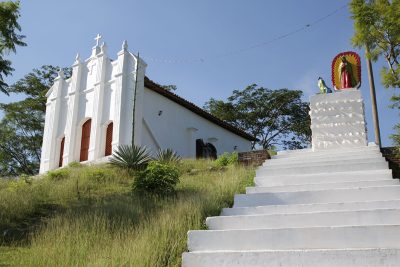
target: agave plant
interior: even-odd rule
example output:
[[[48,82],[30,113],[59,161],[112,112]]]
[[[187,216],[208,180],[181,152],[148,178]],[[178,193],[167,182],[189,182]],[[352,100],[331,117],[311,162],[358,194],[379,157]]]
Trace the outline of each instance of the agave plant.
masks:
[[[148,151],[145,147],[126,145],[120,145],[113,153],[113,155],[110,160],[110,164],[119,167],[124,168],[130,170],[140,170],[144,169],[151,160],[150,155]]]
[[[159,150],[156,155],[156,160],[162,163],[179,163],[181,159],[181,158],[176,152],[169,148],[164,150]]]

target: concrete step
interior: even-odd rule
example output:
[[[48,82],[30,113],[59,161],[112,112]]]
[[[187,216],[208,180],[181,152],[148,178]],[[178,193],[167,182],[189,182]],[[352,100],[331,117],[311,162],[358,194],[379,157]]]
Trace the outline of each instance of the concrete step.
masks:
[[[328,164],[301,166],[289,167],[291,166],[278,168],[262,167],[256,170],[256,176],[275,176],[279,175],[300,174],[325,173],[331,173],[340,172],[376,170],[384,169],[388,169],[388,162],[384,161],[370,162],[361,162],[355,164],[351,162],[344,162],[340,164]]]
[[[282,192],[270,193],[264,193],[242,194],[235,195],[234,207],[249,207],[254,206],[277,205],[304,204],[330,203],[347,202],[378,201],[400,199],[400,185],[391,185],[389,186],[343,189],[336,189],[313,191]]]
[[[297,157],[319,156],[323,156],[337,154],[355,153],[359,152],[370,151],[375,151],[379,152],[380,150],[378,146],[374,145],[370,146],[365,146],[359,147],[345,148],[333,149],[321,150],[317,150],[313,151],[310,149],[288,150],[282,151],[278,151],[277,154],[272,157],[274,159],[282,158]]]
[[[381,170],[359,171],[354,171],[335,173],[328,173],[306,174],[299,175],[297,174],[288,175],[272,176],[265,176],[261,175],[255,177],[254,181],[257,186],[280,186],[287,185],[308,184],[312,184],[332,182],[347,182],[364,181],[368,181],[383,180],[392,179],[392,171],[388,169],[379,169]]]
[[[182,267],[289,267],[381,267],[398,267],[400,260],[400,249],[373,248],[363,249],[350,249],[326,249],[304,250],[270,250],[248,251],[222,251],[214,252],[210,251],[202,252],[192,252],[183,254]]]
[[[321,159],[321,161],[305,162],[291,162],[287,164],[276,164],[261,166],[257,169],[260,170],[283,169],[291,168],[304,167],[313,167],[329,165],[337,165],[350,164],[354,165],[362,163],[367,163],[384,162],[387,160],[383,157],[373,157],[371,158],[347,159],[341,159],[341,158],[329,161],[324,161],[326,160]]]
[[[351,202],[312,204],[277,205],[261,206],[249,207],[224,208],[220,216],[248,215],[252,215],[263,214],[267,215],[276,214],[289,214],[306,213],[336,211],[354,211],[365,210],[388,209],[395,209],[400,208],[400,199],[395,200],[379,201]]]
[[[288,185],[282,186],[270,186],[264,187],[259,186],[255,187],[246,187],[246,193],[252,193],[275,192],[286,192],[307,191],[324,190],[335,189],[358,188],[379,186],[392,185],[400,185],[399,181],[396,179],[390,179],[386,180],[368,181],[346,182],[337,182],[314,184]]]
[[[328,162],[342,160],[358,160],[363,159],[382,158],[382,154],[377,151],[368,151],[361,153],[358,152],[352,154],[330,155],[325,156],[303,157],[288,158],[276,159],[266,160],[263,164],[263,166],[287,165],[296,163],[296,164],[316,162]]]
[[[369,158],[349,159],[339,159],[327,161],[322,159],[320,161],[292,162],[291,162],[287,164],[279,164],[265,165],[261,166],[256,170],[265,170],[267,171],[272,169],[276,169],[299,168],[305,168],[305,167],[309,168],[313,168],[318,166],[334,165],[341,166],[345,164],[346,165],[353,165],[369,163],[386,162],[386,159],[383,157],[373,157]]]
[[[234,251],[249,250],[282,250],[305,249],[332,249],[355,248],[400,248],[400,225],[371,225],[369,226],[320,227],[301,228],[265,229],[237,230],[197,230],[188,232],[188,247],[189,251],[223,251],[230,250]]]
[[[266,229],[289,228],[316,227],[346,226],[353,225],[361,226],[362,225],[391,225],[400,223],[400,207],[397,209],[382,209],[372,210],[350,211],[336,211],[307,213],[287,214],[261,215],[220,216],[216,217],[209,217],[205,220],[207,225],[210,230],[250,229]]]

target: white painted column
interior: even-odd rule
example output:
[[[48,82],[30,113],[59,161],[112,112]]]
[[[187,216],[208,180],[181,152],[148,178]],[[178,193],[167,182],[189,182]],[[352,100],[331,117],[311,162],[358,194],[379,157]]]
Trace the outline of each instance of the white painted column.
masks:
[[[45,125],[42,149],[40,169],[40,173],[43,173],[47,171],[58,167],[58,163],[59,155],[56,155],[57,148],[59,144],[57,143],[58,139],[57,133],[58,127],[58,123],[60,119],[61,93],[65,83],[64,78],[64,74],[62,70],[60,70],[55,80],[49,95],[47,95],[46,112]]]
[[[122,50],[118,52],[117,65],[117,71],[115,77],[116,88],[115,91],[115,109],[113,121],[113,150],[115,150],[119,145],[124,144],[130,144],[130,139],[124,142],[124,131],[129,130],[127,134],[129,138],[131,132],[131,128],[132,120],[128,120],[130,118],[123,114],[128,112],[123,105],[124,105],[124,97],[126,97],[126,92],[122,89],[126,88],[126,71],[128,63],[129,57],[129,53],[127,50],[127,44],[124,42]],[[126,119],[124,122],[122,119],[123,115]],[[129,97],[130,100],[133,97]]]
[[[145,72],[147,65],[145,62],[136,56],[134,56],[135,62],[135,71],[130,75],[133,86],[133,94],[137,93],[136,94],[136,98],[134,102],[133,100],[135,106],[134,111],[135,120],[134,131],[135,145],[142,146],[142,136],[143,132],[142,128],[144,127],[143,122],[143,113],[144,91],[144,86]],[[137,83],[136,80],[136,74],[137,76]],[[135,84],[137,87],[136,89]]]
[[[141,145],[142,137],[141,139],[143,125],[142,121],[143,115],[144,79],[145,75],[146,63],[140,59],[138,62],[137,57],[128,52],[128,46],[126,41],[123,42],[122,49],[118,54],[117,72],[115,76],[116,81],[115,102],[115,108],[116,106],[113,122],[114,122],[113,135],[113,150],[119,145],[132,145],[132,130],[134,99],[136,89],[135,125],[135,145]],[[136,74],[136,69],[138,70],[137,88],[135,88]],[[135,67],[137,63],[139,68]]]
[[[82,63],[78,54],[72,67],[72,71],[70,91],[68,93],[68,111],[66,125],[65,136],[65,140],[63,160],[63,165],[66,165],[74,161],[79,161],[79,158],[75,158],[74,155],[75,155],[77,130],[77,119],[79,106],[79,102],[81,87]]]
[[[102,157],[101,145],[102,135],[104,134],[102,128],[102,121],[104,93],[105,81],[105,72],[107,67],[107,63],[106,46],[104,42],[100,49],[100,53],[97,54],[96,75],[96,81],[94,85],[94,93],[93,112],[91,128],[91,132],[89,150],[89,154],[88,159],[89,161],[97,159]]]

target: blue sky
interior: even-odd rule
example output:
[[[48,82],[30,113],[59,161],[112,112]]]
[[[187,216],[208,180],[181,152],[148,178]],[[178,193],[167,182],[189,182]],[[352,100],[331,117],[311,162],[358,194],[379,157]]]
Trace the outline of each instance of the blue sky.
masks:
[[[176,93],[200,106],[210,98],[225,99],[236,89],[242,89],[253,83],[270,89],[286,88],[303,90],[306,98],[319,91],[316,85],[319,75],[330,85],[330,68],[333,57],[340,52],[352,50],[358,52],[362,58],[362,84],[361,88],[365,101],[369,140],[374,141],[370,104],[369,86],[366,74],[364,52],[353,48],[350,41],[353,31],[353,24],[347,7],[341,8],[349,2],[344,0],[331,1],[327,0],[254,0],[250,1],[218,0],[187,1],[181,0],[158,1],[114,0],[71,0],[67,1],[39,0],[34,1],[22,0],[20,24],[28,46],[17,49],[17,54],[9,56],[16,71],[6,81],[12,84],[33,69],[45,64],[63,66],[71,66],[77,52],[84,58],[89,57],[91,48],[95,43],[94,38],[99,32],[107,44],[110,58],[115,58],[124,39],[128,41],[130,52],[139,53],[148,64],[147,76],[159,84],[175,84],[178,88]],[[373,65],[376,82],[383,146],[391,146],[391,141],[388,137],[393,131],[393,127],[398,121],[398,111],[388,108],[393,90],[383,88],[380,82],[379,72],[385,62],[379,61]],[[0,102],[16,101],[23,96],[6,96],[0,93]],[[305,29],[276,41],[269,41],[304,27]],[[317,23],[312,23],[329,14],[331,15]],[[243,49],[265,43],[253,49]]]

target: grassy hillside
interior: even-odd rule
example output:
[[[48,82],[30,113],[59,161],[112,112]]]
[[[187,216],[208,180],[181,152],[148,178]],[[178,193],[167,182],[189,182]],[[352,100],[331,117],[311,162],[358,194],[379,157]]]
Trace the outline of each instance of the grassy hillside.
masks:
[[[203,229],[205,218],[212,215],[218,215],[222,207],[226,207],[232,204],[234,194],[244,191],[245,186],[251,184],[254,173],[252,169],[236,166],[230,166],[223,169],[214,168],[210,161],[194,161],[184,160],[180,166],[182,174],[176,195],[168,198],[145,197],[131,192],[131,185],[134,178],[124,171],[104,165],[87,167],[77,166],[64,169],[42,179],[32,181],[28,178],[23,178],[17,181],[0,181],[0,266],[180,266],[182,252],[186,250],[187,230],[192,229]]]

